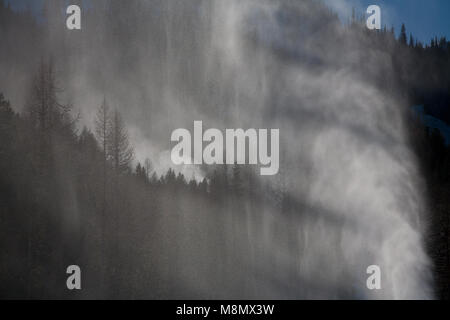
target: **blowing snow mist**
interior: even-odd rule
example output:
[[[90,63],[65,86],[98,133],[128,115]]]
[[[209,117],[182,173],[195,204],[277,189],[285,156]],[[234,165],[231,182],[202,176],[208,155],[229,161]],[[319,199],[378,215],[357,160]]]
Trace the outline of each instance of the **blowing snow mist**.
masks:
[[[93,161],[85,165],[65,161],[60,149],[54,147],[55,183],[68,200],[47,208],[59,212],[48,219],[73,237],[54,248],[49,244],[51,266],[82,261],[87,284],[80,297],[164,298],[353,299],[424,299],[434,298],[430,262],[424,246],[426,208],[421,178],[405,126],[407,102],[397,81],[390,56],[375,45],[379,39],[367,30],[343,25],[334,13],[319,1],[155,0],[147,1],[94,1],[86,11],[81,32],[71,32],[59,27],[60,14],[41,18],[44,41],[36,47],[41,56],[8,55],[0,64],[10,77],[0,80],[6,96],[26,114],[27,96],[22,92],[29,82],[27,74],[34,72],[42,57],[52,56],[62,88],[61,99],[69,102],[81,116],[76,126],[82,134],[76,148],[102,148],[95,140],[96,111],[103,101],[122,115],[134,152],[133,166],[140,165],[135,173],[113,174],[115,167],[103,167],[101,151],[94,151],[92,156],[80,155],[80,162]],[[274,176],[261,176],[258,168],[246,165],[174,165],[170,158],[171,132],[178,128],[191,128],[195,120],[224,131],[229,128],[279,128],[279,170]],[[382,290],[368,290],[366,269],[372,265],[380,266]],[[37,283],[29,295],[62,296]],[[34,190],[46,190],[39,185]]]

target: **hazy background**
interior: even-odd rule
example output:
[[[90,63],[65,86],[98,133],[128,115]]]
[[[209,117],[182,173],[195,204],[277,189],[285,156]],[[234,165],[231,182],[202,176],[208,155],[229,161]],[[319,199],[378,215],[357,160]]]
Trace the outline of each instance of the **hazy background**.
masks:
[[[245,205],[243,216],[232,213],[223,221],[222,258],[217,258],[217,249],[204,244],[214,237],[211,233],[193,241],[187,234],[193,229],[206,231],[212,224],[208,215],[220,210],[220,203],[180,216],[181,209],[167,212],[158,219],[163,235],[151,245],[161,244],[161,253],[155,261],[160,286],[176,288],[160,294],[170,298],[178,290],[182,297],[355,298],[434,298],[430,265],[424,244],[427,211],[422,180],[409,138],[405,122],[409,101],[398,79],[391,55],[374,47],[374,37],[367,36],[367,31],[340,22],[354,2],[341,2],[331,6],[339,16],[318,1],[243,1],[161,0],[124,2],[103,0],[84,3],[81,31],[69,31],[65,28],[64,1],[47,0],[40,15],[37,2],[30,3],[34,15],[38,15],[39,41],[15,37],[16,31],[2,34],[4,46],[1,54],[0,67],[4,76],[0,78],[0,86],[17,111],[24,110],[29,76],[43,57],[52,57],[55,62],[64,100],[71,103],[80,114],[79,129],[85,126],[93,130],[96,111],[104,98],[123,115],[135,152],[135,163],[150,158],[157,175],[164,174],[170,167],[170,135],[174,129],[182,127],[192,130],[194,120],[203,120],[204,127],[227,128],[280,128],[280,174],[272,178],[261,178],[261,183],[289,198],[290,218],[280,215],[270,205],[260,208],[258,217]],[[366,268],[373,264],[381,266],[383,291],[369,291],[366,287]],[[199,181],[208,176],[212,168],[186,167],[175,170]],[[220,292],[210,286],[217,279],[229,285]],[[390,20],[399,7],[393,2],[388,9]],[[392,39],[386,43],[387,50],[396,50]],[[25,8],[29,3],[16,2],[14,8]],[[237,275],[249,282],[242,286],[236,279]],[[243,268],[237,268],[234,261],[243,260]],[[427,38],[429,33],[423,30],[419,37]],[[412,14],[401,13],[401,17],[414,18]],[[133,262],[143,264],[144,255]],[[365,7],[363,2],[355,2],[357,8]],[[285,233],[289,235],[288,246],[283,239]]]

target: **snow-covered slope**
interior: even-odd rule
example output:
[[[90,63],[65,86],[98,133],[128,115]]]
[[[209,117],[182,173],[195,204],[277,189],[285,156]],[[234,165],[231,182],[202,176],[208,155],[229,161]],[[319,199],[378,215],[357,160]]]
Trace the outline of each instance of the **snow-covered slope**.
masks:
[[[413,111],[417,114],[424,125],[429,128],[434,129],[438,129],[443,137],[444,137],[446,145],[450,145],[450,126],[441,120],[435,117],[426,114],[423,105],[417,105],[412,107]]]

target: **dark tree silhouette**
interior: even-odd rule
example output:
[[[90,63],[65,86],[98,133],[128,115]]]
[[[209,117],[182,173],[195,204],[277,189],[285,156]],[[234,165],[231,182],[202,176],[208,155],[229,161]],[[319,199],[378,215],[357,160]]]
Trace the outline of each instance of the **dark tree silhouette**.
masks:
[[[405,45],[407,45],[407,39],[406,28],[404,24],[402,24],[399,39],[400,44]]]
[[[119,173],[123,173],[128,171],[132,160],[134,151],[130,144],[127,130],[124,125],[123,119],[119,112],[115,110],[111,118],[109,123],[107,145],[108,143],[108,156],[112,164],[114,169]]]

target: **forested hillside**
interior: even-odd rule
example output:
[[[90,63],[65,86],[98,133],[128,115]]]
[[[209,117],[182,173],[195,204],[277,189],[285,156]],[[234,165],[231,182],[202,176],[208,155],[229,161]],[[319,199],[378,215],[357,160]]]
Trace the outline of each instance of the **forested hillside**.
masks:
[[[296,227],[322,221],[339,226],[331,211],[301,201],[287,190],[291,166],[282,167],[282,173],[272,180],[262,180],[253,167],[236,165],[201,168],[203,181],[171,170],[163,173],[156,172],[151,162],[142,163],[136,158],[127,123],[141,116],[129,116],[114,106],[124,105],[125,97],[113,85],[95,105],[81,106],[71,102],[84,100],[73,96],[72,88],[87,84],[98,85],[95,80],[72,80],[70,71],[78,68],[70,57],[83,56],[77,44],[111,47],[120,43],[124,51],[107,50],[96,52],[92,66],[87,59],[80,68],[91,68],[95,76],[109,70],[128,70],[117,74],[117,78],[130,84],[130,91],[134,93],[150,82],[155,96],[138,98],[152,103],[151,109],[157,114],[167,112],[159,108],[165,81],[172,82],[182,96],[194,92],[187,101],[194,104],[220,97],[221,101],[230,101],[233,97],[229,79],[211,79],[214,75],[197,73],[197,67],[204,61],[199,43],[210,41],[207,32],[196,34],[193,40],[167,39],[156,35],[169,33],[172,21],[162,23],[165,12],[152,11],[151,20],[137,3],[124,10],[120,1],[103,2],[89,10],[86,25],[99,28],[95,21],[105,20],[107,39],[96,38],[96,34],[70,37],[63,33],[52,34],[48,24],[56,23],[50,16],[55,1],[48,1],[40,19],[30,12],[15,12],[0,1],[0,69],[1,73],[0,106],[0,298],[210,298],[295,298],[322,297],[325,286],[332,286],[335,297],[366,298],[353,284],[343,288],[338,282],[313,281],[296,269],[308,269],[301,260],[309,254],[308,232]],[[299,29],[300,35],[294,32],[303,10],[281,10],[277,21],[285,32],[282,42],[262,33],[257,22],[245,35],[252,48],[262,48],[287,65],[304,65],[318,73],[332,60],[336,73],[349,64],[348,55],[325,54],[319,57],[306,50],[298,50],[295,41],[307,30],[314,34],[308,48],[327,48],[332,43],[334,51],[345,52],[364,43],[371,62],[388,61],[389,69],[382,70],[364,61],[352,61],[364,81],[373,83],[380,92],[396,97],[406,107],[399,111],[407,121],[408,136],[419,164],[426,200],[428,229],[425,235],[427,250],[433,261],[433,275],[437,297],[449,299],[450,293],[450,150],[437,130],[428,130],[406,106],[424,105],[426,112],[450,124],[450,42],[445,39],[432,39],[430,44],[420,43],[403,27],[398,38],[390,27],[373,33],[364,27],[364,20],[355,17],[343,27],[336,15],[321,5],[314,5],[316,12],[331,22],[317,27],[312,20],[306,22],[312,29]],[[146,33],[155,46],[146,48],[153,54],[147,62],[153,72],[163,74],[161,82],[139,72],[139,49],[133,35]],[[268,107],[262,111],[265,121],[278,114],[295,119],[297,105],[275,109],[291,98],[280,93],[267,100]],[[192,59],[171,75],[164,73],[161,61],[180,58],[167,48],[184,46],[193,51]],[[73,264],[79,265],[83,273],[83,290],[77,292],[66,289],[66,267]],[[186,24],[201,24],[206,31],[213,24],[198,11],[192,10]],[[227,121],[234,117],[218,103],[202,114],[218,114]],[[326,255],[334,255],[342,236],[338,235]],[[206,98],[198,89],[203,81],[208,82]],[[110,52],[111,59],[100,64],[103,52]],[[169,9],[161,1],[155,1],[155,8]],[[112,16],[101,17],[105,5]],[[82,118],[79,111],[82,107],[89,109]],[[354,279],[344,269],[340,275]],[[112,19],[119,10],[121,19]],[[140,21],[150,27],[144,31]],[[336,254],[337,262],[346,259]],[[287,0],[284,9],[291,9]]]

